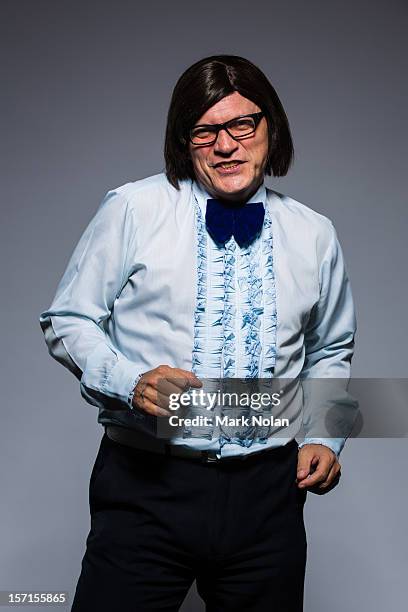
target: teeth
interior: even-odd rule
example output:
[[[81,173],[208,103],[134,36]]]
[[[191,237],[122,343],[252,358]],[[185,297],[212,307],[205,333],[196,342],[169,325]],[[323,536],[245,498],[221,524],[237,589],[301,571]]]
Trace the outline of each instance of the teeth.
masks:
[[[227,162],[220,164],[222,168],[227,168],[238,165],[238,163],[236,162]]]

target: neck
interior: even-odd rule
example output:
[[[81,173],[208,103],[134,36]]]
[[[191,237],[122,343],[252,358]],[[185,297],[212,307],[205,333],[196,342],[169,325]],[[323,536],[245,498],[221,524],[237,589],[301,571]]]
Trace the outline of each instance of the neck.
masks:
[[[200,183],[201,188],[205,190],[210,195],[215,199],[221,200],[235,204],[240,205],[247,203],[258,190],[262,184],[263,180],[254,187],[252,185],[249,189],[242,192],[230,193],[225,194],[225,193],[220,194],[215,191],[209,189],[205,186]]]

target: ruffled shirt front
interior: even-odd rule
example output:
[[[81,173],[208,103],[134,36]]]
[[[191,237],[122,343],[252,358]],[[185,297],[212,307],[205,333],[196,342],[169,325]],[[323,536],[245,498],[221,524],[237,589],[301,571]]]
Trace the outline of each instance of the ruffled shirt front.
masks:
[[[217,245],[206,230],[205,220],[206,202],[211,196],[195,182],[193,188],[196,210],[197,250],[197,296],[194,320],[194,343],[192,361],[194,373],[200,378],[267,378],[272,376],[276,358],[276,331],[277,325],[276,292],[273,262],[273,246],[272,223],[267,207],[261,234],[248,247],[240,248],[232,235],[224,246]],[[263,183],[247,204],[266,201],[266,190]]]

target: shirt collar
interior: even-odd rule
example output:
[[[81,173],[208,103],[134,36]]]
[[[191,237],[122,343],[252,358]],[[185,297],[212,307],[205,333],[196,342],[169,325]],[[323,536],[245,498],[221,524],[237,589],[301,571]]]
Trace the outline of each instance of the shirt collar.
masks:
[[[193,193],[196,198],[201,210],[202,215],[205,216],[207,203],[207,200],[213,198],[204,188],[199,182],[193,180],[192,185]],[[266,203],[266,189],[265,184],[266,183],[262,182],[257,191],[253,195],[246,203],[247,204],[258,202],[262,202],[265,207]]]

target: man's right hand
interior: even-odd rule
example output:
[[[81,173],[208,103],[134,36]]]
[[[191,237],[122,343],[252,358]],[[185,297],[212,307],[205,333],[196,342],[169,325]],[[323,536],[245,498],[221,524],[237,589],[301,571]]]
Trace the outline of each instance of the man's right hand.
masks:
[[[156,368],[144,373],[139,380],[135,388],[132,403],[133,407],[137,408],[149,414],[157,416],[169,416],[172,414],[168,411],[169,401],[169,396],[174,393],[179,394],[185,392],[191,387],[199,388],[202,387],[202,383],[192,372],[178,368],[174,368],[167,365],[161,365]]]

